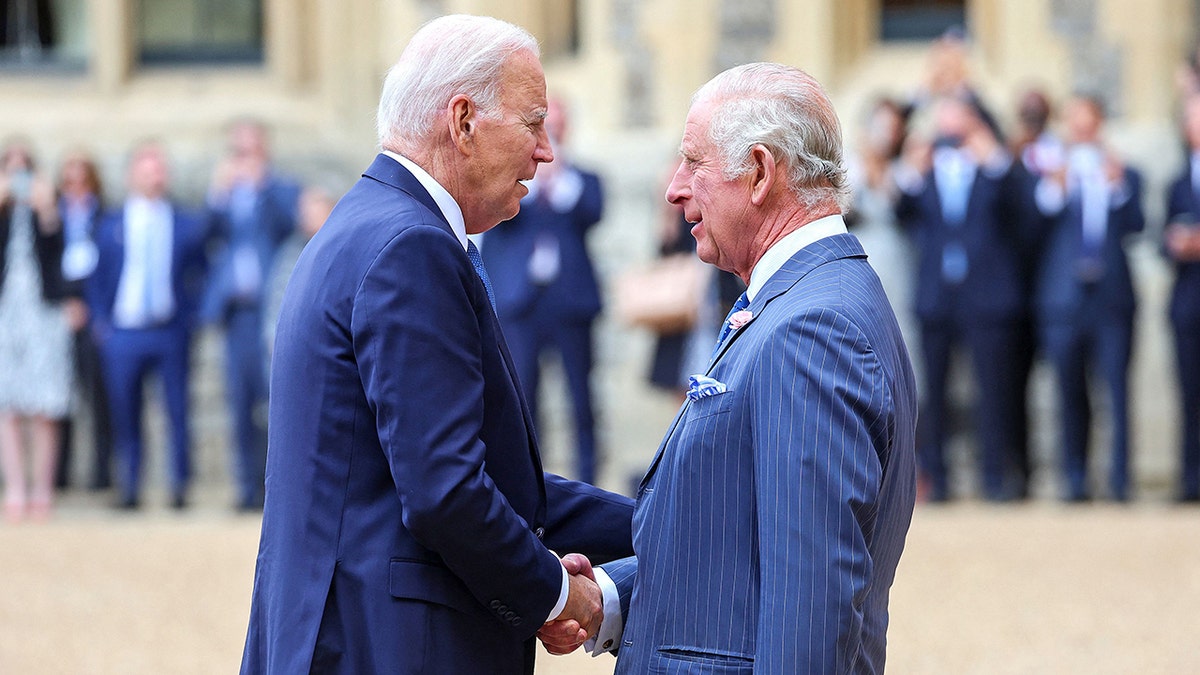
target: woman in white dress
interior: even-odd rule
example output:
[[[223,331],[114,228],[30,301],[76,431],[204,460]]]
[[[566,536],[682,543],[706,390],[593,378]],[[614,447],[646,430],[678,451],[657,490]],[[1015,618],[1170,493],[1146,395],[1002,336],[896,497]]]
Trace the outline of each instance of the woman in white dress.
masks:
[[[4,508],[7,521],[19,521],[27,515],[42,521],[50,515],[58,447],[59,420],[68,413],[71,387],[71,337],[61,304],[64,288],[61,272],[63,238],[52,185],[35,173],[30,149],[23,142],[9,143],[0,157],[0,367],[0,465],[4,480]]]

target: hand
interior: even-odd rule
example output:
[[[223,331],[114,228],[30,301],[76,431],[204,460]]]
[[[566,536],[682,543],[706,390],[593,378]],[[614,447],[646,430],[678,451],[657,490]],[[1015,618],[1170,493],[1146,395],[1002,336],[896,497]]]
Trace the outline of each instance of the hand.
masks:
[[[555,655],[563,655],[573,652],[598,631],[603,620],[603,601],[599,586],[595,584],[594,574],[590,561],[582,554],[569,554],[563,558],[563,564],[570,575],[570,587],[567,605],[556,620],[548,622],[538,631],[537,636],[543,643],[548,652]]]
[[[966,143],[967,148],[978,164],[985,165],[1000,151],[1001,147],[999,142],[992,131],[984,123],[978,123],[971,133],[967,136]]]
[[[70,298],[63,302],[63,313],[70,330],[74,333],[85,327],[88,319],[88,311],[86,306],[82,301],[77,298]]]
[[[1124,165],[1116,156],[1110,153],[1105,158],[1104,169],[1106,178],[1110,184],[1117,184],[1124,180]]]

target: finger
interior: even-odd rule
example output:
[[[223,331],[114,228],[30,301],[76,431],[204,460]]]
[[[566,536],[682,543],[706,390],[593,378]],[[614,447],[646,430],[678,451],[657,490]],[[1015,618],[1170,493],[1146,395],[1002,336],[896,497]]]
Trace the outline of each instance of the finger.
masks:
[[[584,555],[577,553],[570,553],[563,557],[563,563],[570,574],[581,574],[590,579],[595,580],[595,575],[590,560]]]

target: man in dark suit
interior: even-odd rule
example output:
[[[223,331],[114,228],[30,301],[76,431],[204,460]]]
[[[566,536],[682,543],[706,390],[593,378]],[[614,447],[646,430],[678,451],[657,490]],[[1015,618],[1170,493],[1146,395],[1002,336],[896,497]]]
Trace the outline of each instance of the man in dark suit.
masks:
[[[749,64],[720,74],[694,95],[681,146],[682,162],[666,194],[694,225],[700,259],[739,275],[749,286],[732,310],[707,372],[693,375],[695,383],[643,480],[634,517],[634,557],[606,565],[594,572],[619,612],[605,616],[596,649],[618,650],[617,673],[878,673],[884,669],[888,596],[915,502],[916,391],[909,359],[892,308],[856,237],[847,233],[841,214],[846,188],[840,129],[833,107],[816,81],[796,69],[776,64]],[[572,648],[571,640],[546,640],[555,652]]]
[[[1129,498],[1129,469],[1128,369],[1132,348],[1135,296],[1123,243],[1128,235],[1143,230],[1140,176],[1101,144],[1104,108],[1098,99],[1076,95],[1065,108],[1068,142],[1064,167],[1037,183],[1037,207],[1050,221],[1034,300],[1045,352],[1054,365],[1059,387],[1064,476],[1067,501],[1084,501],[1092,496],[1086,472],[1091,421],[1087,371],[1092,367],[1106,382],[1111,402],[1112,448],[1109,495],[1118,502]]]
[[[1185,168],[1168,190],[1167,223],[1164,233],[1166,254],[1174,263],[1176,276],[1170,303],[1170,318],[1174,329],[1181,402],[1181,464],[1178,499],[1185,502],[1200,502],[1200,93],[1187,99],[1184,109],[1184,133],[1189,151]]]
[[[593,267],[586,247],[586,233],[602,218],[603,194],[599,177],[566,161],[563,151],[568,123],[564,103],[551,98],[545,124],[557,160],[539,171],[516,217],[485,235],[480,251],[494,284],[498,314],[536,424],[539,419],[539,358],[552,345],[561,356],[573,406],[578,480],[595,483],[596,463],[595,424],[590,382],[593,354],[592,323],[601,310],[601,299]]]
[[[189,389],[189,351],[197,298],[205,276],[204,221],[169,201],[169,184],[168,163],[163,149],[155,143],[144,143],[132,152],[128,174],[128,195],[121,209],[109,214],[102,223],[95,239],[99,260],[86,288],[96,339],[102,354],[117,456],[120,463],[120,508],[136,508],[139,504],[140,469],[143,449],[142,424],[143,382],[149,371],[157,370],[161,378],[165,406],[171,429],[170,491],[173,508],[185,507],[190,470]]]
[[[949,424],[948,381],[954,348],[962,343],[970,352],[977,398],[975,405],[980,456],[981,494],[988,500],[1003,500],[1018,496],[1024,491],[1020,457],[1011,456],[1019,444],[1013,436],[1020,426],[1016,413],[1022,394],[1017,374],[1019,357],[1019,322],[1026,305],[1021,272],[1021,255],[1024,249],[1017,209],[1018,195],[1011,158],[968,100],[943,98],[936,110],[938,136],[924,167],[912,162],[896,177],[902,191],[896,207],[899,220],[913,234],[919,254],[915,312],[920,322],[925,375],[920,458],[930,500],[943,501],[951,497],[944,448]]]
[[[210,235],[220,246],[201,307],[201,318],[224,327],[226,347],[226,394],[231,412],[238,510],[248,511],[262,508],[266,444],[265,431],[259,418],[267,397],[266,358],[262,327],[266,288],[278,247],[294,231],[300,186],[274,171],[270,159],[266,128],[254,121],[239,120],[229,128],[229,154],[216,168],[207,199],[211,223]]]
[[[385,81],[377,118],[383,150],[303,250],[284,295],[277,328],[271,386],[266,502],[243,667],[243,673],[532,673],[535,633],[550,619],[563,618],[576,633],[594,633],[601,619],[600,591],[589,578],[569,574],[551,549],[606,560],[630,554],[632,503],[626,498],[543,473],[531,421],[496,317],[489,282],[477,249],[467,238],[514,216],[538,165],[554,159],[545,130],[545,84],[535,39],[518,27],[486,17],[448,16],[431,21],[415,34]]]

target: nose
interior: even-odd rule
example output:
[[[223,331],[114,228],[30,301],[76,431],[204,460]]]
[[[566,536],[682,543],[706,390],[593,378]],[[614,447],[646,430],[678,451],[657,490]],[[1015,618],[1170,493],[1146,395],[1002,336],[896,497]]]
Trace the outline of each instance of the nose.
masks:
[[[554,152],[548,135],[544,125],[540,125],[533,157],[537,162],[546,163],[551,163],[554,159]]]
[[[685,162],[680,161],[668,187],[665,197],[669,203],[678,205],[684,199],[690,197],[690,171]]]

